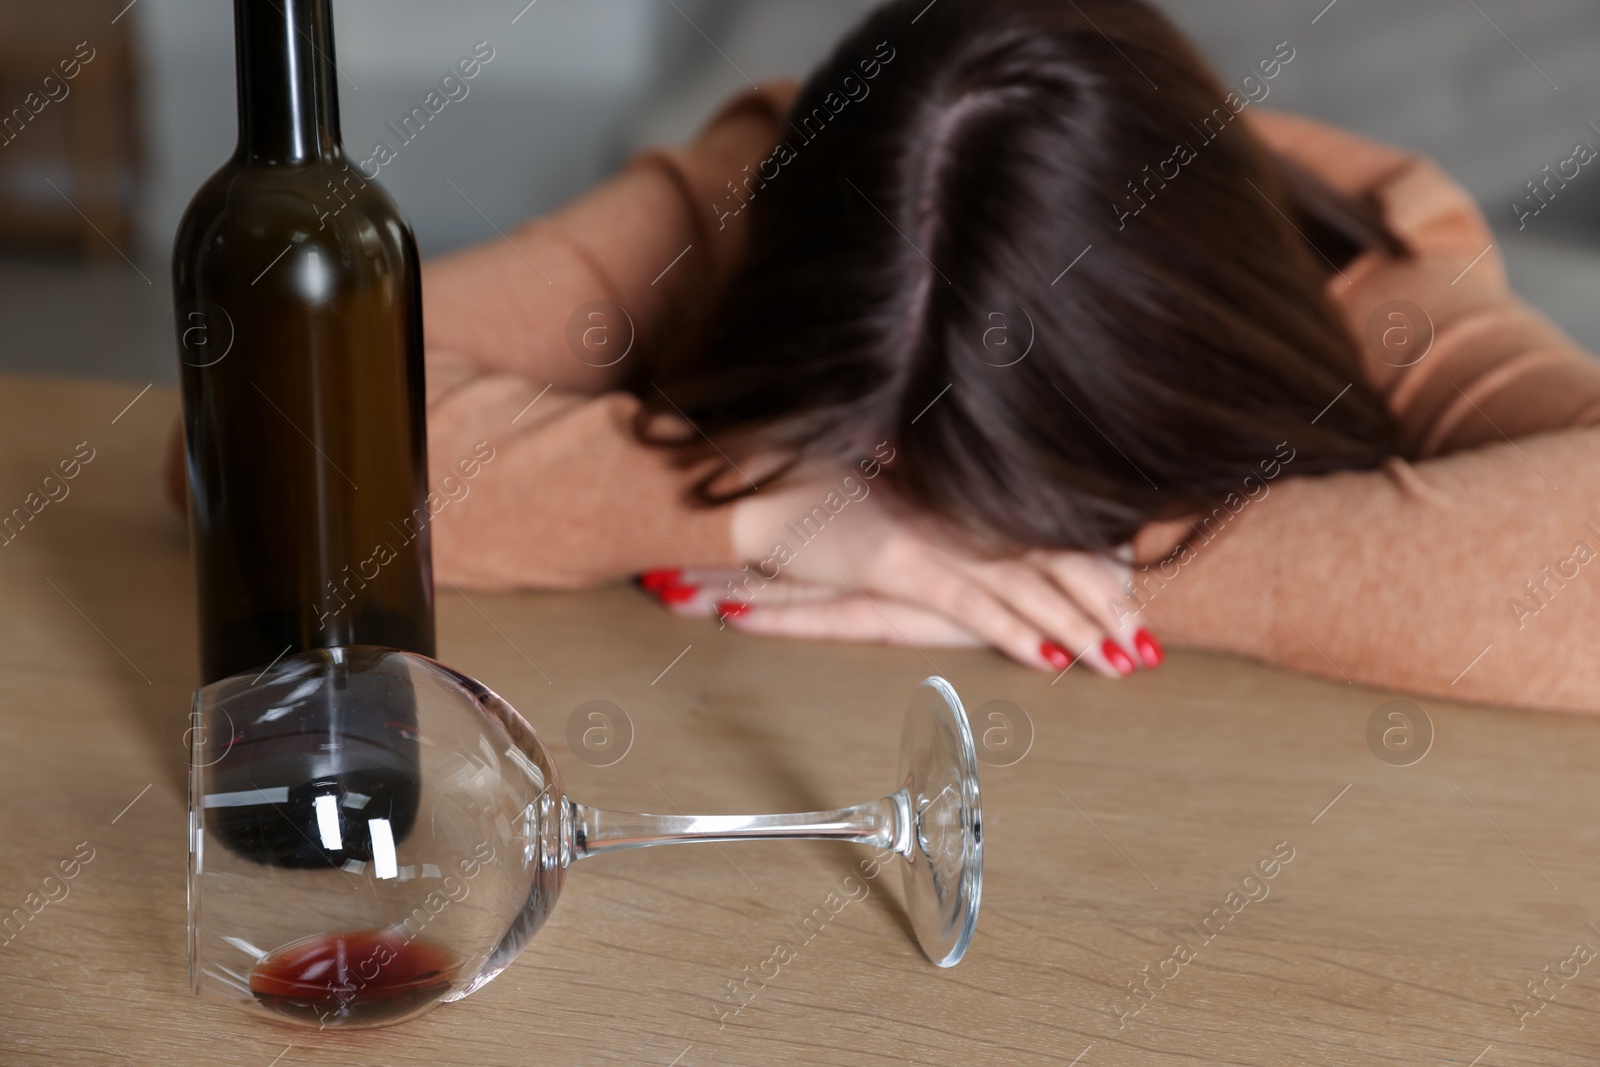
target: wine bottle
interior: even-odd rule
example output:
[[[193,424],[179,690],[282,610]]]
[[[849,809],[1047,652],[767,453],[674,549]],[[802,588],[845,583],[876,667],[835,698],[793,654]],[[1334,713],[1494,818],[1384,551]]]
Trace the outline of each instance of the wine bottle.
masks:
[[[178,228],[172,264],[203,681],[263,669],[285,656],[311,649],[374,644],[434,655],[433,601],[428,517],[420,274],[414,236],[393,201],[351,162],[341,146],[331,0],[234,0],[239,121],[237,151],[195,194]],[[365,692],[359,670],[345,684],[311,698],[325,709],[325,730],[260,742],[262,760],[291,760],[304,769],[304,798],[228,811],[228,837],[243,853],[299,867],[349,859],[325,855],[298,828],[309,824],[312,793],[354,791],[390,811],[398,837],[417,802],[414,746],[386,746],[390,725],[416,719],[403,694]],[[334,735],[363,738],[371,743],[330,747]]]
[[[207,682],[267,664],[286,651],[351,644],[385,645],[431,655],[434,651],[426,469],[420,276],[414,238],[394,203],[351,163],[340,141],[330,0],[235,0],[239,138],[235,155],[200,188],[179,225],[173,260],[189,476],[191,528],[199,598],[202,675]]]

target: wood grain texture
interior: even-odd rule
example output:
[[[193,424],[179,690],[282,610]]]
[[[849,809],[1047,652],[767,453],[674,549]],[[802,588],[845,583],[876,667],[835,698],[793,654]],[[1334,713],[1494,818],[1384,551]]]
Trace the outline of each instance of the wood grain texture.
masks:
[[[576,869],[547,929],[507,972],[474,997],[392,1030],[326,1035],[273,1025],[189,997],[185,961],[184,728],[196,667],[192,582],[182,526],[160,499],[160,450],[177,404],[172,391],[152,390],[112,423],[141,387],[0,379],[0,511],[19,504],[82,441],[96,450],[69,488],[0,549],[0,917],[23,904],[83,841],[94,849],[60,901],[47,904],[0,947],[0,1064],[202,1063],[215,1067],[321,1064],[869,1064],[1233,1064],[1570,1064],[1600,1060],[1600,959],[1582,968],[1522,1030],[1508,1003],[1583,944],[1600,949],[1600,828],[1600,722],[1424,701],[1437,735],[1428,756],[1409,768],[1386,765],[1367,746],[1367,721],[1387,695],[1179,651],[1158,671],[1115,683],[1072,671],[1055,684],[986,653],[896,650],[758,639],[671,617],[629,588],[565,594],[439,596],[440,657],[500,690],[550,742],[575,798],[615,808],[750,811],[824,807],[876,797],[891,787],[902,709],[918,679],[944,672],[974,711],[995,698],[1021,705],[1037,729],[1031,751],[1011,767],[983,767],[987,867],[979,930],[966,962],[945,972],[928,965],[910,938],[893,873],[880,876],[808,941],[796,928],[855,872],[865,850],[816,842],[665,849],[595,858]],[[621,704],[637,732],[627,757],[604,769],[575,760],[564,742],[568,715],[594,697]],[[1228,913],[1227,894],[1282,841],[1294,850],[1256,901]],[[1132,1015],[1127,985],[1162,967],[1183,935],[1194,955]],[[753,979],[741,1011],[727,986],[760,971],[780,941],[798,954],[769,980]],[[1209,942],[1192,929],[1221,906],[1229,921]]]

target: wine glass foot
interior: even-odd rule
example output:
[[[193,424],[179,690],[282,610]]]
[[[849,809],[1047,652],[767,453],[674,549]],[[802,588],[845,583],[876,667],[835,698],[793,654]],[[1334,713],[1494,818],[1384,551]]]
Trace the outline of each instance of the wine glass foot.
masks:
[[[904,843],[908,858],[904,879],[907,912],[922,949],[935,964],[949,968],[961,960],[970,944],[979,911],[982,876],[982,824],[975,744],[966,714],[955,690],[941,677],[929,677],[920,684],[908,710],[901,743],[901,793],[909,819],[909,841]]]

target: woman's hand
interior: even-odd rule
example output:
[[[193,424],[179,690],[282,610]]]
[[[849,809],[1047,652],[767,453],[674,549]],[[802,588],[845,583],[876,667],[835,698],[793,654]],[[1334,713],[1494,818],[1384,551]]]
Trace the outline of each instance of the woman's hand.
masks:
[[[754,561],[738,572],[653,573],[642,583],[677,612],[721,615],[727,624],[750,632],[940,646],[987,643],[1034,668],[1063,671],[1080,659],[1096,672],[1115,677],[1161,663],[1163,651],[1128,605],[1121,586],[1131,573],[1127,564],[1095,554],[1037,551],[1006,561],[978,559],[893,515],[860,479],[813,483],[741,500],[732,508],[733,540],[739,556]]]

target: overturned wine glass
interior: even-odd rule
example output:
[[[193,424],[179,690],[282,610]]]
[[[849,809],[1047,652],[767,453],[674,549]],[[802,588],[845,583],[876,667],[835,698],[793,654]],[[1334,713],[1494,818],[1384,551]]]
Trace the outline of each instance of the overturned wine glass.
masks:
[[[589,856],[664,843],[823,838],[876,846],[902,867],[907,912],[921,947],[939,967],[959,963],[971,940],[979,907],[982,859],[980,802],[973,737],[958,695],[944,678],[926,678],[911,699],[902,736],[899,788],[880,800],[830,811],[763,815],[658,815],[612,812],[569,801],[547,747],[512,706],[480,683],[419,654],[357,645],[309,651],[199,689],[194,696],[190,778],[189,957],[194,992],[316,1028],[394,1024],[475,992],[505,969],[540,929],[559,896],[569,864]]]

